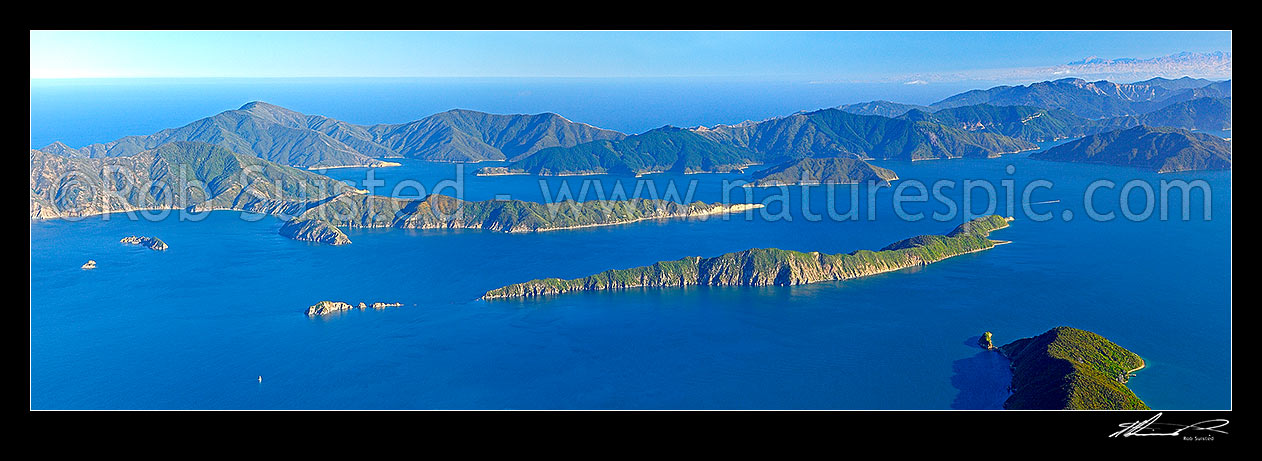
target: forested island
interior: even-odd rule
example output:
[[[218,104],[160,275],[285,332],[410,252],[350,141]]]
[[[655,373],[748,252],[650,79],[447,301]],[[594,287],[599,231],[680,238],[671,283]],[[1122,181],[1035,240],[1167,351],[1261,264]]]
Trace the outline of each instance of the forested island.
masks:
[[[923,235],[895,242],[878,251],[859,250],[846,254],[828,254],[767,248],[757,248],[708,258],[690,257],[635,268],[610,270],[583,278],[567,280],[556,278],[539,279],[510,285],[488,291],[481,299],[513,298],[552,295],[583,291],[612,290],[642,287],[737,286],[799,285],[827,281],[847,280],[937,262],[951,257],[992,248],[998,243],[987,238],[992,231],[1008,227],[1010,219],[996,214],[971,220],[960,225],[946,235]]]
[[[1144,360],[1136,354],[1093,332],[1061,326],[1031,338],[1020,339],[998,348],[999,352],[1011,361],[1012,373],[1011,394],[1004,403],[1004,409],[1023,410],[1144,410],[1150,408],[1125,385],[1133,374],[1146,366]]]
[[[651,219],[690,218],[741,212],[762,207],[762,204],[730,204],[695,202],[688,205],[665,200],[635,199],[617,201],[613,200],[567,201],[549,204],[512,200],[467,201],[442,195],[431,195],[421,200],[405,200],[366,194],[347,194],[312,206],[283,225],[280,230],[281,235],[298,240],[337,245],[350,243],[349,238],[338,228],[476,229],[510,233],[547,231],[622,224]]]

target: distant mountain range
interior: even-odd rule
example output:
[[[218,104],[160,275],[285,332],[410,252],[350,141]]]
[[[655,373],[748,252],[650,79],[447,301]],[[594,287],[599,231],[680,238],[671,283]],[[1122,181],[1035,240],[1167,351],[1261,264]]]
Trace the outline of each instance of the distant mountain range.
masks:
[[[1143,125],[1202,130],[1225,130],[1231,128],[1231,99],[1204,97],[1188,101],[1176,102],[1145,114],[1093,120],[1080,117],[1064,109],[1045,109],[1029,106],[997,106],[989,104],[981,104],[939,110],[935,112],[913,109],[898,117],[907,120],[926,121],[959,128],[969,131],[994,133],[1034,142],[1052,141]]]
[[[1108,59],[1097,57],[1091,57],[1052,68],[1039,69],[1043,72],[1076,75],[1087,75],[1120,80],[1125,76],[1152,75],[1186,75],[1191,74],[1211,76],[1231,76],[1232,56],[1230,52],[1217,51],[1204,53],[1196,52],[1182,52],[1164,56],[1149,58],[1120,58]]]
[[[403,124],[357,125],[318,115],[308,115],[259,101],[175,128],[74,149],[57,141],[39,151],[69,158],[128,157],[174,142],[189,141],[215,144],[236,153],[299,168],[366,167],[396,165],[387,159],[404,158],[448,162],[510,161],[505,166],[483,168],[478,174],[609,174],[632,175],[668,171],[686,173],[735,171],[752,164],[779,163],[805,158],[846,158],[896,160],[917,160],[966,157],[991,157],[1035,148],[1034,143],[1083,136],[1139,126],[1161,126],[1206,130],[1231,128],[1231,80],[1216,82],[1188,77],[1177,79],[1158,78],[1127,84],[1069,78],[1020,86],[1003,86],[961,93],[928,106],[879,101],[806,112],[755,122],[685,129],[667,126],[632,136],[571,121],[555,113],[502,115],[455,109]]]
[[[933,112],[933,108],[926,106],[910,104],[905,104],[882,100],[877,100],[863,103],[849,104],[836,107],[843,111],[859,115],[873,115],[892,118],[896,118],[912,110],[918,110],[928,112]]]
[[[688,129],[665,127],[614,142],[602,141],[565,148],[560,147],[545,149],[528,158],[500,167],[482,169],[479,174],[527,174],[550,175],[615,173],[633,175],[667,171],[685,173],[736,171],[752,164],[775,163],[810,157],[823,158],[840,157],[862,159],[918,160],[966,157],[986,158],[1036,148],[1033,143],[995,133],[975,132],[931,122],[858,115],[835,109],[825,109],[757,122]]]
[[[1215,81],[1185,77],[1177,79],[1167,79],[1159,77],[1127,84],[1120,84],[1101,80],[1092,82],[1077,78],[1068,78],[1034,83],[1022,86],[999,86],[983,90],[972,90],[952,96],[927,106],[905,104],[881,100],[840,106],[840,110],[862,115],[878,115],[888,117],[900,117],[913,110],[932,113],[948,109],[986,104],[993,106],[1025,106],[1047,110],[1061,109],[1084,119],[1100,119],[1144,114],[1172,104],[1202,98],[1231,98],[1231,80]]]
[[[697,129],[697,133],[719,142],[751,150],[759,154],[764,162],[810,157],[847,157],[873,159],[910,160],[968,157],[991,157],[1037,147],[1028,142],[990,133],[976,133],[932,122],[897,119],[879,116],[862,116],[835,109],[825,109],[757,122]]]
[[[718,142],[690,130],[667,126],[615,141],[597,141],[570,147],[554,147],[541,150],[529,157],[511,163],[505,167],[489,168],[479,174],[527,174],[550,175],[605,174],[636,175],[655,172],[672,171],[687,173],[704,172],[722,172],[739,170],[750,164],[758,162],[759,155],[746,149]]]
[[[1193,81],[1157,79],[1128,84],[1121,84],[1104,81],[1089,82],[1079,78],[1068,78],[1059,80],[1040,82],[1022,86],[1000,86],[985,90],[973,90],[950,97],[929,106],[936,110],[981,104],[1004,106],[1023,105],[1046,109],[1063,109],[1083,118],[1096,119],[1147,113],[1173,103],[1204,97],[1226,98],[1231,96],[1231,81],[1215,82],[1199,87],[1182,87]]]

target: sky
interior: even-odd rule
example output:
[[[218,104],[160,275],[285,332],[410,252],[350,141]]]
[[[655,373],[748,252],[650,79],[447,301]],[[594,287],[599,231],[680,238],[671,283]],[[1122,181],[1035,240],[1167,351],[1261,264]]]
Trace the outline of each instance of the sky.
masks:
[[[31,79],[85,78],[416,77],[689,77],[838,82],[924,82],[968,79],[985,80],[1025,79],[1086,57],[1148,59],[1184,52],[1202,53],[1231,52],[1231,31],[637,31],[30,31]],[[1211,72],[1195,66],[1187,70],[1167,70],[1209,77]]]

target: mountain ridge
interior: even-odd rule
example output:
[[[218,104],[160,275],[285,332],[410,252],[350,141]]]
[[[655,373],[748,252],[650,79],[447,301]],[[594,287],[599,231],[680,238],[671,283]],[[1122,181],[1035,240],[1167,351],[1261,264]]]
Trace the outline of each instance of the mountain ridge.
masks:
[[[573,145],[597,139],[622,139],[625,134],[571,121],[555,113],[500,115],[461,109],[454,109],[402,124],[358,125],[319,115],[310,115],[261,101],[251,101],[238,108],[193,121],[181,127],[164,129],[152,134],[127,136],[114,141],[73,148],[57,140],[39,151],[71,157],[125,157],[175,141],[192,141],[219,145],[240,153],[252,153],[261,159],[308,169],[343,167],[380,167],[398,165],[381,159],[407,157],[438,161],[475,161],[523,158],[542,148]]]

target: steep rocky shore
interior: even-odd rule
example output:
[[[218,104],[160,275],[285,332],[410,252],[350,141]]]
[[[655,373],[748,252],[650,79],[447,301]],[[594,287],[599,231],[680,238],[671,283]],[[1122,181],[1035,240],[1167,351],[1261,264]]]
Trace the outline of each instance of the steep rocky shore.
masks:
[[[881,251],[860,250],[847,254],[809,253],[777,249],[752,249],[709,258],[687,257],[673,261],[662,261],[649,266],[607,271],[583,278],[566,280],[556,278],[540,279],[506,286],[486,292],[482,299],[526,297],[584,291],[607,290],[643,287],[800,285],[824,281],[847,280],[936,262],[953,256],[992,248],[995,243],[987,238],[991,231],[1007,227],[1009,219],[995,215],[964,222],[947,236],[919,236],[896,243]]]
[[[364,310],[370,308],[378,310],[390,307],[399,307],[404,305],[401,303],[395,303],[375,302],[371,304],[360,302],[357,306],[349,303],[325,300],[317,303],[307,308],[306,315],[310,317],[317,317],[335,314],[353,309],[357,309]]]
[[[97,158],[71,158],[35,150],[30,150],[30,218],[35,219],[68,218],[123,212],[169,210],[189,210],[195,212],[215,210],[233,210],[291,216],[336,196],[363,192],[325,176],[234,153],[220,146],[193,142],[173,142],[129,156]]]
[[[280,235],[294,240],[335,245],[350,244],[350,240],[341,230],[325,221],[310,219],[293,219],[283,224],[278,231]]]
[[[281,235],[301,240],[334,244],[351,243],[339,228],[474,229],[513,233],[546,231],[621,224],[651,219],[683,218],[742,212],[763,206],[759,204],[726,204],[696,202],[689,204],[679,204],[671,201],[639,199],[616,201],[565,202],[550,204],[512,200],[467,201],[441,195],[432,195],[420,200],[404,200],[381,196],[348,194],[337,197],[310,208],[283,225],[280,230]]]
[[[789,185],[833,184],[858,184],[872,181],[880,185],[889,185],[891,181],[898,179],[896,173],[891,170],[875,166],[861,159],[849,158],[805,158],[776,165],[752,175],[753,187],[763,187]]]
[[[1059,409],[1074,410],[1144,410],[1150,408],[1125,385],[1135,372],[1145,367],[1145,361],[1136,354],[1093,332],[1061,326],[1031,338],[1020,339],[998,348],[999,352],[1011,361],[1013,375],[1011,385],[1012,393],[1004,403],[1004,409],[1039,410]]]
[[[155,237],[129,236],[120,240],[121,243],[144,246],[156,251],[164,251],[168,249],[168,245],[163,241]]]

